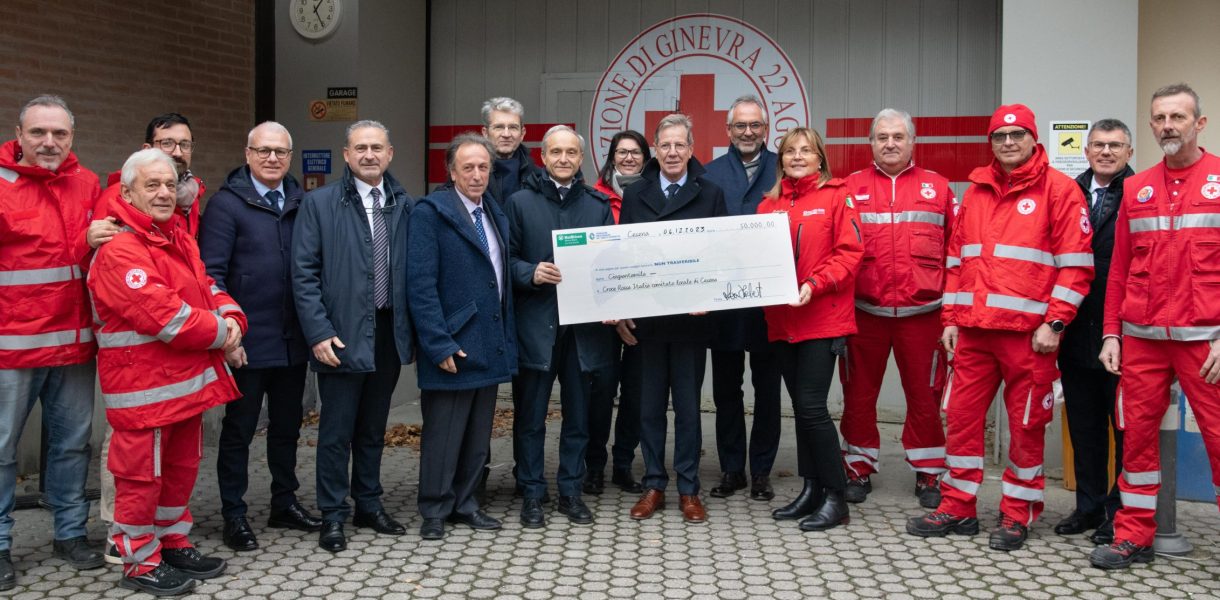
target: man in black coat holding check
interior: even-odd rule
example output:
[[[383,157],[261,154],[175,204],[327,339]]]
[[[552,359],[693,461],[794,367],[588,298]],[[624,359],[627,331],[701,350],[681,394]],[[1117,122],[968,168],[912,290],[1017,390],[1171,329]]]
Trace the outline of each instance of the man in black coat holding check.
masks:
[[[699,498],[700,485],[698,475],[701,434],[699,403],[708,345],[715,330],[713,319],[700,313],[623,320],[618,323],[620,336],[628,343],[638,339],[642,361],[641,426],[641,446],[645,464],[644,493],[629,514],[633,519],[647,519],[665,505],[664,490],[668,482],[665,461],[668,398],[672,392],[675,427],[674,469],[677,475],[681,509],[686,522],[699,523],[706,521],[706,512]],[[645,167],[642,180],[625,189],[619,224],[643,223],[727,216],[723,190],[703,177],[704,168],[693,156],[693,140],[690,118],[681,114],[671,114],[659,121],[654,138],[655,156]]]
[[[557,377],[561,384],[562,426],[559,443],[558,510],[576,524],[592,523],[592,514],[580,497],[585,473],[584,457],[589,436],[588,415],[593,373],[608,366],[613,351],[614,329],[600,323],[559,325],[556,286],[563,278],[554,258],[551,238],[553,230],[610,225],[614,223],[607,198],[578,180],[583,154],[584,140],[567,125],[556,125],[542,138],[542,159],[547,171],[528,173],[522,182],[522,188],[511,196],[505,206],[510,231],[509,266],[516,316],[520,371],[514,382],[517,410],[514,421],[514,435],[518,447],[517,484],[524,496],[520,518],[524,528],[544,527],[543,499],[547,487],[544,471],[545,422],[553,384]]]

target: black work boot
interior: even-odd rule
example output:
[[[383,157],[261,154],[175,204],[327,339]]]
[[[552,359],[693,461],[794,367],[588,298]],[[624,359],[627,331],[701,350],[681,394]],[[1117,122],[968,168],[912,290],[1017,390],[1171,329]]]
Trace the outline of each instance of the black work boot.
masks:
[[[176,569],[195,579],[208,579],[219,575],[226,569],[226,562],[221,558],[203,556],[194,546],[185,548],[171,549],[162,548],[161,552],[163,563],[167,563]]]
[[[818,485],[816,479],[805,478],[803,488],[799,495],[791,503],[772,512],[773,518],[777,520],[791,520],[800,519],[814,513],[824,500],[824,489]]]
[[[0,591],[12,590],[16,584],[16,573],[11,560],[11,554],[9,550],[0,551]]]
[[[989,540],[990,548],[1003,551],[1013,551],[1021,548],[1028,537],[1028,527],[1024,524],[1006,514],[1001,513],[996,528],[992,530]]]
[[[908,534],[924,537],[943,537],[950,533],[962,535],[976,535],[979,531],[979,524],[977,518],[969,517],[958,517],[938,510],[923,516],[913,517],[907,521],[906,530]]]
[[[119,578],[119,586],[125,588],[143,592],[156,596],[173,596],[185,594],[195,587],[197,581],[188,575],[163,561],[157,567],[142,575],[132,577],[124,576]]]
[[[1090,562],[1093,566],[1107,570],[1128,568],[1132,563],[1150,563],[1154,561],[1155,555],[1152,547],[1139,545],[1127,540],[1123,540],[1107,546],[1100,546],[1094,549],[1090,555]]]
[[[78,570],[96,569],[104,565],[103,555],[89,544],[85,536],[53,541],[53,555],[65,561]]]
[[[845,501],[852,503],[861,503],[865,501],[868,495],[872,490],[871,481],[869,476],[858,477],[848,476],[847,485],[845,492]]]

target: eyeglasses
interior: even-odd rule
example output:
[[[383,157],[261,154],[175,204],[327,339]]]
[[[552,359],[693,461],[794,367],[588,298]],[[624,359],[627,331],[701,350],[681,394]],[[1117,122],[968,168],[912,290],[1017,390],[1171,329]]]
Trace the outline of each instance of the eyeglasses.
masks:
[[[783,157],[794,157],[796,156],[805,157],[818,156],[817,152],[813,149],[808,147],[797,148],[793,147],[788,147],[783,152]]]
[[[763,130],[768,124],[761,122],[754,122],[746,123],[738,122],[731,124],[732,129],[738,133],[744,133],[747,129],[757,131]]]
[[[685,143],[664,143],[657,146],[660,153],[667,154],[671,152],[683,153],[691,147]]]
[[[615,151],[615,156],[619,158],[635,157],[639,158],[643,156],[642,150],[638,149],[619,149]]]
[[[247,147],[247,149],[253,152],[261,159],[268,159],[272,153],[279,159],[284,160],[292,153],[292,149],[260,147],[258,148],[252,147]]]
[[[522,126],[518,124],[496,124],[488,127],[489,130],[496,133],[510,132],[515,134],[518,133],[522,130]]]
[[[1029,132],[1023,128],[1015,131],[1003,132],[995,132],[990,135],[991,144],[1001,145],[1007,143],[1007,140],[1011,140],[1012,143],[1021,143],[1026,137]]]
[[[180,141],[168,138],[155,140],[151,144],[165,152],[173,152],[175,147],[180,148],[182,152],[187,153],[192,152],[195,145],[194,141],[186,140]]]
[[[1089,150],[1097,153],[1101,153],[1107,150],[1114,152],[1120,151],[1128,146],[1129,144],[1121,142],[1105,142],[1095,141],[1088,144]]]

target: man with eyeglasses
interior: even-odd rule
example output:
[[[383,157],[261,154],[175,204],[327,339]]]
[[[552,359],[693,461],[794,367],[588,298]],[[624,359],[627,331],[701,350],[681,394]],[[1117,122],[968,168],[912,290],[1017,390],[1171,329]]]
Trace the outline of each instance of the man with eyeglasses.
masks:
[[[977,494],[984,478],[984,427],[987,413],[1002,380],[1010,440],[1007,466],[1003,473],[999,520],[989,539],[990,548],[1007,552],[1021,548],[1043,507],[1045,426],[1053,417],[1059,374],[1056,364],[1060,336],[1082,302],[1093,278],[1092,229],[1088,209],[1077,183],[1050,167],[1045,150],[1037,141],[1037,126],[1033,112],[1023,104],[1001,105],[991,117],[988,132],[995,160],[972,171],[947,251],[947,273],[942,311],[944,349],[954,355],[942,402],[947,419],[946,462],[949,471],[941,481],[942,501],[932,513],[908,520],[907,532],[922,537],[978,533]]]
[[[768,501],[775,496],[768,477],[779,450],[781,379],[778,360],[768,344],[766,323],[761,307],[721,312],[719,316],[719,330],[711,345],[713,397],[716,408],[716,441],[722,475],[719,484],[710,490],[710,496],[724,498],[747,486],[745,474],[747,451],[750,465],[750,495],[753,500]],[[705,177],[723,190],[727,213],[731,215],[755,214],[764,194],[775,185],[777,155],[767,147],[770,138],[766,108],[755,95],[743,95],[735,100],[728,110],[726,129],[730,142],[726,153],[708,164]],[[753,422],[747,448],[743,386],[747,351],[749,360],[754,397]]]
[[[1118,487],[1108,485],[1110,428],[1113,422],[1115,444],[1114,473],[1122,471],[1123,436],[1115,420],[1114,408],[1119,377],[1106,372],[1098,357],[1102,346],[1104,304],[1111,256],[1114,246],[1116,217],[1124,189],[1124,180],[1135,172],[1127,165],[1133,155],[1130,132],[1125,124],[1115,119],[1103,119],[1094,123],[1088,135],[1085,153],[1091,167],[1075,178],[1090,205],[1089,218],[1093,233],[1092,243],[1096,275],[1075,319],[1066,329],[1059,356],[1068,428],[1072,443],[1076,491],[1076,508],[1054,527],[1055,534],[1073,535],[1096,529],[1089,539],[1096,544],[1108,544],[1113,541],[1113,518],[1120,505]]]
[[[886,107],[875,116],[869,133],[873,164],[848,176],[847,189],[853,193],[860,219],[865,251],[863,261],[855,279],[855,315],[858,332],[848,338],[846,358],[840,364],[845,406],[841,423],[847,481],[845,500],[856,503],[864,501],[872,488],[871,474],[878,472],[881,440],[877,426],[877,402],[891,351],[901,376],[906,412],[901,439],[908,465],[915,473],[914,492],[921,506],[934,509],[940,502],[939,476],[945,472],[945,435],[939,412],[939,400],[946,373],[945,357],[937,342],[941,330],[940,317],[945,274],[945,251],[953,226],[956,199],[945,177],[914,164],[915,125],[909,113]]]
[[[226,405],[220,435],[217,464],[223,519],[223,543],[237,552],[258,549],[258,541],[246,517],[248,509],[243,497],[248,487],[249,447],[255,432],[265,395],[267,399],[267,464],[271,477],[271,496],[268,527],[313,532],[321,528],[321,521],[308,512],[297,500],[296,452],[300,428],[308,352],[294,304],[290,282],[293,226],[304,191],[289,171],[293,146],[290,132],[279,123],[267,121],[249,131],[245,152],[246,164],[232,171],[219,191],[209,199],[207,211],[202,216],[199,243],[201,256],[211,277],[244,308],[250,326],[239,347],[227,357],[242,397]]]
[[[529,151],[522,143],[525,135],[524,116],[524,106],[519,102],[509,97],[494,97],[484,102],[481,109],[481,114],[484,124],[482,131],[483,136],[491,141],[496,153],[492,167],[492,177],[487,191],[502,204],[521,187],[521,183],[530,172],[544,175],[544,171],[534,163]]]
[[[642,454],[645,461],[644,492],[629,513],[632,519],[646,519],[665,506],[665,490],[669,479],[665,466],[665,453],[669,401],[672,393],[675,436],[673,466],[678,479],[679,507],[687,523],[704,523],[708,517],[699,496],[700,484],[698,473],[702,443],[699,403],[708,347],[715,330],[715,317],[698,313],[621,320],[617,325],[620,336],[627,344],[639,346],[641,364],[640,433]],[[654,134],[655,156],[644,166],[643,179],[625,189],[619,224],[641,223],[725,216],[727,211],[722,190],[705,177],[704,167],[693,156],[692,122],[685,114],[670,114],[659,121]]]
[[[1107,570],[1154,561],[1153,543],[1157,532],[1156,513],[1161,480],[1159,446],[1160,425],[1169,405],[1171,381],[1176,377],[1200,427],[1211,468],[1211,480],[1220,494],[1220,327],[1220,300],[1215,292],[1220,286],[1220,158],[1199,146],[1199,135],[1207,124],[1197,92],[1183,82],[1156,89],[1151,98],[1150,127],[1165,156],[1161,162],[1126,179],[1116,222],[1110,281],[1106,292],[1101,361],[1109,372],[1122,377],[1116,407],[1124,433],[1123,468],[1118,480],[1122,507],[1115,514],[1113,542],[1092,550],[1090,564]]]
[[[403,366],[413,360],[412,331],[407,309],[406,253],[408,216],[415,202],[387,170],[394,154],[387,127],[374,120],[359,120],[348,127],[343,154],[346,165],[343,177],[306,194],[298,210],[292,241],[292,292],[306,343],[311,349],[311,366],[316,373],[322,407],[316,460],[317,502],[323,520],[318,546],[332,553],[346,549],[344,524],[351,510],[347,500],[349,493],[356,506],[353,525],[389,535],[402,535],[406,530],[383,509],[380,476],[384,437],[391,397]]]

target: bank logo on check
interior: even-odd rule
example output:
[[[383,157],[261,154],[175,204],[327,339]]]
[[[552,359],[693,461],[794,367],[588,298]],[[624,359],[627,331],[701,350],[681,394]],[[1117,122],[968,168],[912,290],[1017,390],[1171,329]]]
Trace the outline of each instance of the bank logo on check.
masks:
[[[556,246],[561,247],[578,246],[587,244],[587,233],[583,232],[577,233],[562,233],[556,235]]]

